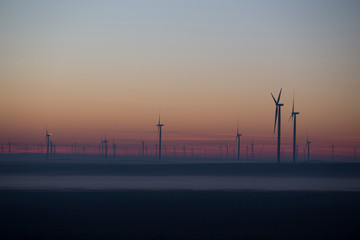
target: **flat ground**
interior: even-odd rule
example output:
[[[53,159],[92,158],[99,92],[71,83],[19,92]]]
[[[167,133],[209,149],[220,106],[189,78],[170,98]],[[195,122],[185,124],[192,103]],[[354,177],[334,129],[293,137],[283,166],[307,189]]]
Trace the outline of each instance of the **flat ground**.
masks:
[[[360,192],[311,192],[271,191],[267,192],[193,191],[90,191],[75,192],[33,191],[0,191],[1,224],[0,239],[7,239],[360,239],[359,219],[360,215]]]

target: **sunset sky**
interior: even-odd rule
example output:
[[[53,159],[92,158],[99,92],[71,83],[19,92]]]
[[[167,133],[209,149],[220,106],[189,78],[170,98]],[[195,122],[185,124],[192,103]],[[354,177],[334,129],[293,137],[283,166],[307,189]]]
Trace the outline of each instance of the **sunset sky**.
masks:
[[[283,88],[281,101],[284,105],[282,113],[283,144],[290,146],[292,137],[290,117],[293,94],[295,91],[295,110],[300,112],[298,119],[298,140],[302,150],[308,134],[318,149],[334,145],[352,148],[360,144],[360,1],[266,1],[67,1],[20,1],[2,0],[0,7],[0,142],[6,144],[8,140],[20,143],[35,143],[44,142],[46,128],[53,132],[58,145],[74,142],[98,145],[100,137],[106,135],[122,143],[139,141],[140,138],[155,142],[157,121],[159,112],[164,123],[164,141],[170,143],[193,143],[206,145],[208,141],[223,143],[234,143],[237,121],[245,143],[253,139],[269,144],[276,144],[276,138],[273,131],[275,105],[270,94],[276,95]]]

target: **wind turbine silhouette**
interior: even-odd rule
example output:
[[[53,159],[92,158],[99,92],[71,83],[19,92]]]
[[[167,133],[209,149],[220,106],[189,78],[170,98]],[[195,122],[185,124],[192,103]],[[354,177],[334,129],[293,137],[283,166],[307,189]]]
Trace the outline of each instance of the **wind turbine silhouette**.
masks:
[[[277,162],[280,163],[280,158],[281,160],[280,154],[281,136],[281,108],[284,104],[279,103],[281,95],[282,89],[281,87],[277,100],[275,98],[271,92],[271,95],[275,103],[276,107],[275,115],[274,132],[275,133],[276,126],[277,120],[278,118],[278,133],[277,150]]]
[[[226,157],[228,161],[229,159],[229,144],[226,144],[226,151],[227,157]]]
[[[165,124],[161,124],[160,119],[160,115],[159,113],[159,117],[158,124],[156,126],[158,127],[159,139],[159,143],[158,148],[159,146],[159,151],[158,155],[160,161],[161,159],[161,144],[162,132],[162,128],[164,125]]]
[[[241,133],[240,135],[238,128],[238,123],[237,125],[237,131],[236,136],[238,152],[237,160],[240,160],[240,138],[242,135]]]
[[[50,144],[50,138],[52,134],[48,132],[47,128],[46,130],[46,137],[47,151],[46,159],[48,160],[49,158],[49,152],[50,148],[49,150]]]
[[[294,97],[293,95],[293,100],[292,111],[291,115],[289,119],[290,121],[292,118],[293,122],[293,162],[295,162],[296,158],[296,117],[299,113],[300,112],[295,112],[294,109]]]
[[[116,148],[115,139],[113,139],[113,150],[114,160],[116,160]]]
[[[107,145],[109,141],[106,139],[106,135],[105,138],[103,142],[104,142],[105,146],[105,160],[107,160],[107,159],[108,150]]]
[[[306,144],[304,152],[306,151],[306,147],[307,148],[308,160],[307,158],[308,162],[310,158],[310,147],[311,141],[310,143],[308,136],[307,139]]]
[[[142,151],[142,156],[144,159],[145,155],[145,147],[143,139],[141,137]]]

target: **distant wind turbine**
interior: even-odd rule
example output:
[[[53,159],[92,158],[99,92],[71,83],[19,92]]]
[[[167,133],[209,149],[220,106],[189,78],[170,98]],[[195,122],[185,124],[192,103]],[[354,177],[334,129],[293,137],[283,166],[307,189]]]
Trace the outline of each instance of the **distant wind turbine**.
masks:
[[[105,137],[104,141],[103,141],[105,145],[105,160],[107,160],[108,150],[108,146],[107,145],[109,141],[105,138],[107,137]]]
[[[275,98],[271,92],[271,95],[275,103],[276,107],[275,115],[274,132],[275,133],[276,126],[277,120],[278,118],[278,127],[277,125],[278,130],[278,134],[277,149],[277,162],[280,163],[280,159],[281,159],[280,155],[281,137],[281,108],[284,104],[279,103],[281,95],[282,89],[281,87],[277,100]]]
[[[226,144],[226,148],[227,160],[229,160],[229,144]]]
[[[242,135],[241,133],[240,135],[238,128],[238,123],[237,126],[236,138],[237,142],[237,149],[238,151],[237,160],[240,160],[240,138]]]
[[[144,159],[145,155],[145,147],[143,139],[141,139],[142,149],[142,156]]]
[[[308,136],[307,139],[306,144],[304,152],[306,151],[306,147],[307,149],[307,157],[308,155],[307,159],[309,162],[310,158],[310,147],[311,141],[310,143]]]
[[[115,143],[115,139],[113,139],[113,152],[114,160],[116,160],[116,147],[117,147]]]
[[[49,150],[50,146],[50,138],[52,134],[48,132],[47,128],[46,130],[46,137],[47,151],[46,159],[48,160],[49,158],[49,152],[50,148]]]
[[[165,124],[161,124],[160,119],[160,114],[159,117],[158,124],[156,126],[158,127],[159,139],[159,147],[158,145],[159,149],[159,153],[158,155],[160,161],[161,159],[161,144],[162,132],[162,128],[164,125]]]
[[[296,158],[296,118],[299,113],[300,112],[295,112],[294,109],[294,96],[293,99],[292,112],[289,120],[292,119],[293,121],[293,162],[295,162]]]

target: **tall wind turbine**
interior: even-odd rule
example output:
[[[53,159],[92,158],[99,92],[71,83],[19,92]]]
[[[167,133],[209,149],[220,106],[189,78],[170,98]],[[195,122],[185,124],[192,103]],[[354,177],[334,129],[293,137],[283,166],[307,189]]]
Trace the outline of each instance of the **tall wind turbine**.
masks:
[[[48,160],[49,158],[49,152],[50,148],[49,150],[50,146],[50,138],[52,134],[48,132],[47,128],[46,130],[46,137],[47,151],[46,159]]]
[[[159,139],[159,143],[158,148],[159,146],[159,151],[158,155],[160,161],[161,159],[161,144],[162,132],[162,128],[164,125],[165,124],[161,124],[160,119],[160,114],[159,117],[158,124],[156,126],[158,127]]]
[[[278,127],[277,125],[278,130],[278,134],[277,149],[277,162],[280,163],[280,159],[281,159],[280,155],[281,137],[281,108],[284,104],[279,103],[281,95],[282,89],[281,87],[277,100],[275,98],[271,92],[271,95],[275,103],[276,107],[275,115],[274,132],[275,133],[276,126],[277,120],[278,118]]]
[[[238,128],[238,123],[237,125],[237,131],[236,135],[237,145],[238,154],[237,156],[237,160],[240,160],[240,138],[242,135],[241,133],[240,135]]]
[[[293,100],[292,111],[291,116],[289,120],[292,119],[293,121],[293,162],[295,162],[296,158],[296,117],[299,113],[300,112],[295,112],[294,107],[294,98],[293,96]]]

